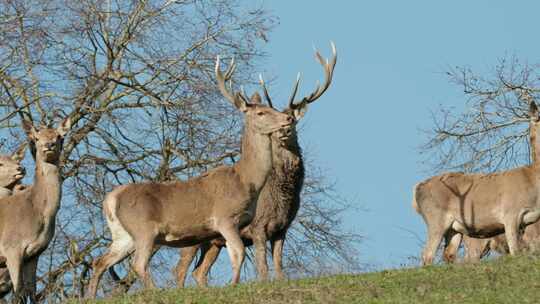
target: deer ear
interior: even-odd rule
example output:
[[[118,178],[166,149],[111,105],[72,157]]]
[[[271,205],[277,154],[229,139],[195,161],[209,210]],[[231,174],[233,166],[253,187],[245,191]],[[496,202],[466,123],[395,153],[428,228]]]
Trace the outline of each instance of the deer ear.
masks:
[[[25,152],[27,145],[28,144],[24,143],[11,155],[12,160],[19,161],[23,160],[24,158]]]
[[[72,126],[71,118],[69,117],[67,117],[67,118],[63,120],[57,128],[57,132],[61,137],[65,136]]]
[[[262,104],[262,100],[260,94],[257,92],[253,93],[253,94],[250,99],[250,103],[255,104]]]
[[[539,119],[539,115],[538,108],[535,102],[533,101],[531,101],[529,105],[530,106],[529,111],[529,117],[531,120],[538,121]]]
[[[308,107],[308,105],[303,105],[305,106],[302,106],[293,110],[293,116],[294,116],[296,120],[300,120],[304,116],[307,111]]]
[[[22,120],[22,127],[23,129],[26,133],[29,138],[33,140],[37,137],[37,131],[31,122],[26,120]]]
[[[236,108],[243,112],[246,112],[248,108],[249,104],[241,95],[242,94],[238,93],[235,96],[234,100],[234,104]]]

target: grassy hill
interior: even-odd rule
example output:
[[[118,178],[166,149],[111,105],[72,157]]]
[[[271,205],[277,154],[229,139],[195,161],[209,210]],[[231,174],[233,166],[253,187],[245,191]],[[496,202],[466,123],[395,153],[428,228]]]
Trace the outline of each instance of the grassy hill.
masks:
[[[197,289],[191,288],[180,290],[164,290],[144,292],[129,296],[102,300],[94,303],[230,303],[404,303],[540,303],[540,256],[506,257],[474,265],[448,265],[409,269],[386,271],[356,275],[346,275],[268,283],[248,283],[233,287]]]

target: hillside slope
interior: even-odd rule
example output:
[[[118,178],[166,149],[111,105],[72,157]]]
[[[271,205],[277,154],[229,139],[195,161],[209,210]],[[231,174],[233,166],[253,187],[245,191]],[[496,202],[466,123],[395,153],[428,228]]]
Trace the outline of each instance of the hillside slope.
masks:
[[[134,295],[103,300],[89,303],[223,303],[427,303],[540,303],[540,256],[525,256],[500,258],[495,260],[474,265],[447,265],[410,269],[386,271],[356,275],[340,275],[328,277],[268,283],[248,283],[233,287],[200,289],[192,288],[181,290],[164,290],[139,293]]]

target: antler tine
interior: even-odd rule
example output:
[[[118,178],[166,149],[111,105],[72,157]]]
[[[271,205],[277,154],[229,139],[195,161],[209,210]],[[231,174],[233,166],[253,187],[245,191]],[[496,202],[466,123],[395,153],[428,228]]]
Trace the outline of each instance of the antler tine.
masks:
[[[235,58],[233,57],[230,62],[229,67],[226,72],[225,75],[225,80],[230,80],[236,68]]]
[[[330,60],[324,59],[318,50],[315,51],[315,56],[317,60],[323,66],[325,74],[325,81],[322,86],[318,83],[317,83],[315,91],[308,96],[303,98],[299,103],[295,103],[291,100],[289,104],[291,108],[292,107],[299,107],[304,106],[318,99],[327,90],[330,85],[332,81],[334,69],[337,62],[337,51],[334,43],[331,42],[332,53],[332,57]]]
[[[219,54],[216,58],[215,73],[218,87],[222,95],[232,103],[235,105],[236,98],[234,93],[232,93],[227,89],[226,82],[231,78],[235,68],[234,57],[231,61],[231,63],[225,74],[221,71],[220,66],[220,57]],[[239,93],[235,94],[239,95]]]
[[[262,75],[262,74],[263,73],[259,74],[259,82],[263,90],[265,98],[268,104],[271,108],[274,108],[270,97]]]
[[[288,104],[289,108],[293,108],[295,106],[294,101],[296,94],[297,93],[301,77],[301,73],[299,72],[297,75],[297,77],[295,83],[293,87],[293,90],[289,99],[289,100]]]

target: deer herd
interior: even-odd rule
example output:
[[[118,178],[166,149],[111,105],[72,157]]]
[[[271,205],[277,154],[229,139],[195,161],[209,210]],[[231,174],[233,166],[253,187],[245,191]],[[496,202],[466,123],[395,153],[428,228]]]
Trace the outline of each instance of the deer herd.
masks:
[[[332,58],[324,59],[317,50],[315,56],[324,69],[325,81],[308,96],[295,100],[300,81],[298,76],[286,108],[280,111],[275,109],[262,75],[259,80],[266,105],[257,92],[248,98],[243,90],[235,91],[230,83],[236,66],[233,59],[226,71],[222,71],[219,55],[215,65],[215,76],[219,92],[243,114],[244,124],[240,159],[231,166],[223,165],[191,179],[166,183],[144,182],[119,185],[106,195],[102,207],[112,240],[107,252],[93,262],[93,272],[87,292],[88,297],[96,297],[100,279],[106,271],[132,254],[132,268],[147,289],[155,287],[147,265],[159,246],[182,248],[176,269],[178,285],[183,287],[190,264],[200,254],[192,275],[199,286],[207,286],[209,270],[215,262],[222,248],[226,247],[232,267],[232,284],[238,284],[246,246],[255,246],[255,264],[259,280],[268,280],[267,245],[269,241],[276,278],[283,279],[282,254],[286,234],[300,207],[300,195],[304,180],[304,166],[296,126],[305,113],[309,104],[321,97],[331,84],[337,59],[336,47],[332,42]],[[532,165],[503,172],[487,174],[446,173],[423,181],[414,187],[413,206],[427,224],[428,236],[422,256],[423,264],[431,264],[441,241],[445,239],[443,259],[448,262],[454,262],[462,242],[466,261],[477,261],[491,251],[514,254],[525,247],[535,249],[540,236],[540,160],[539,138],[540,118],[535,102],[529,101],[530,137]],[[64,138],[71,130],[71,120],[68,116],[55,128],[44,126],[37,128],[27,121],[22,124],[35,160],[34,182],[30,186],[20,184],[26,170],[21,165],[26,146],[22,146],[10,156],[0,156],[0,297],[12,291],[14,302],[36,302],[36,273],[39,256],[47,247],[54,235],[56,216],[61,205],[62,183],[59,159]]]

